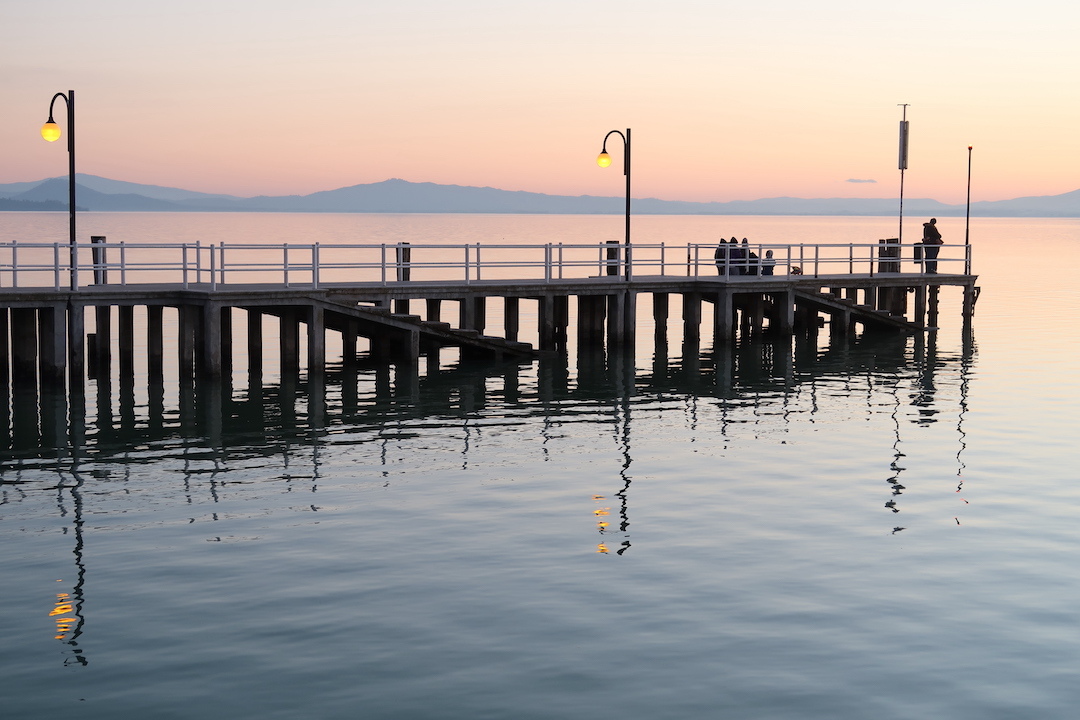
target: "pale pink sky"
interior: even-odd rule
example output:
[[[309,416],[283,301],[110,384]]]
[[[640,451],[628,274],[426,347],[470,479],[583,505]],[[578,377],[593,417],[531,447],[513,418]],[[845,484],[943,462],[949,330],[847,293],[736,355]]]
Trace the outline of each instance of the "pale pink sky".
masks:
[[[727,2],[713,0],[497,2],[493,0],[362,2],[340,0],[153,3],[131,0],[37,2],[8,0],[0,24],[0,154],[0,184],[67,174],[63,143],[47,144],[37,136],[54,92],[76,90],[78,171],[123,180],[239,195],[300,194],[392,178],[563,194],[622,195],[621,160],[604,171],[593,162],[607,130],[633,128],[633,196],[709,201],[774,197],[895,197],[898,189],[897,150],[898,103],[910,103],[911,150],[904,195],[960,203],[965,195],[968,145],[974,145],[973,201],[1057,194],[1079,189],[1080,123],[1078,5],[1060,0],[957,2],[851,0]]]

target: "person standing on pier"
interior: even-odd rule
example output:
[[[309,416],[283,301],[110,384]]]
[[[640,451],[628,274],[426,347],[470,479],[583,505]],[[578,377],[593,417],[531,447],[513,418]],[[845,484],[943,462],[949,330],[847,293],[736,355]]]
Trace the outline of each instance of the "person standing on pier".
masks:
[[[728,245],[726,240],[722,238],[721,239],[714,254],[715,261],[717,266],[718,274],[722,276],[727,275],[728,257]]]
[[[936,227],[936,218],[931,218],[928,222],[923,224],[922,253],[924,264],[924,271],[927,273],[937,273],[937,259],[940,248],[939,246],[943,244],[941,233]]]

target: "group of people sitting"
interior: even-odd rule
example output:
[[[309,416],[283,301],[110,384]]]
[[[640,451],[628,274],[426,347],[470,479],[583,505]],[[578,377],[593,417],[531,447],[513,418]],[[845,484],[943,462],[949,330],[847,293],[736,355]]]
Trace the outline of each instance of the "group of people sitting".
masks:
[[[774,274],[775,262],[772,250],[767,250],[763,259],[750,249],[747,238],[743,238],[741,245],[736,238],[732,237],[729,241],[721,240],[714,254],[719,275],[741,276],[746,275],[759,276],[770,276]]]

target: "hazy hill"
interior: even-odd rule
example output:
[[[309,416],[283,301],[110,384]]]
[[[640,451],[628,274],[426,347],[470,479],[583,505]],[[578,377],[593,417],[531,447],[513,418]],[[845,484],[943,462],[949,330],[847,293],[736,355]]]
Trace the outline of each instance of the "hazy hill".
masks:
[[[396,179],[313,193],[308,195],[241,197],[138,184],[81,174],[77,176],[77,205],[93,211],[248,211],[293,212],[591,214],[621,214],[626,206],[624,197],[564,196],[481,187],[419,183]],[[780,197],[745,201],[717,202],[691,202],[642,198],[633,200],[632,211],[638,214],[793,215],[889,216],[898,214],[898,199],[838,198],[811,199]],[[971,203],[972,216],[1043,217],[1080,217],[1080,189],[1062,195],[1018,198],[1010,200]],[[66,207],[68,185],[66,176],[33,183],[0,184],[0,197],[15,201],[60,202]],[[905,199],[905,216],[963,216],[967,210],[964,205],[946,205],[932,199]],[[28,209],[32,206],[15,203]]]

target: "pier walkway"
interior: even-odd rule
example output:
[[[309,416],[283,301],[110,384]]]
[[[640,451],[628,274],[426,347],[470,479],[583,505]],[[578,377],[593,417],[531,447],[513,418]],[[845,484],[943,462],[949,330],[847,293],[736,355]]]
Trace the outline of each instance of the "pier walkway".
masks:
[[[233,309],[249,313],[247,347],[249,363],[262,362],[261,315],[278,318],[281,366],[298,365],[301,327],[306,328],[307,368],[316,373],[326,366],[326,330],[340,333],[344,360],[356,359],[358,338],[366,338],[372,358],[411,363],[430,349],[445,346],[496,356],[524,356],[564,350],[572,328],[578,345],[632,345],[638,327],[637,298],[650,294],[653,322],[666,327],[672,294],[680,297],[684,332],[690,338],[701,332],[704,307],[712,306],[711,328],[717,345],[767,330],[791,333],[828,324],[832,333],[847,334],[858,326],[916,333],[926,328],[942,286],[960,288],[964,321],[971,318],[978,293],[969,246],[942,246],[936,273],[892,239],[865,244],[749,245],[757,256],[773,251],[772,275],[765,275],[759,259],[716,263],[713,246],[697,245],[567,245],[408,245],[107,244],[99,237],[70,253],[67,244],[0,244],[0,376],[15,382],[33,377],[54,385],[81,378],[87,363],[109,363],[114,343],[124,369],[135,345],[134,307],[144,307],[145,345],[151,369],[163,364],[164,308],[174,308],[180,368],[215,377],[231,364]],[[535,319],[535,344],[520,340],[522,314]],[[500,302],[501,329],[488,331],[489,303]],[[446,302],[457,306],[453,323],[442,317]],[[87,312],[92,309],[94,333],[87,333]]]

